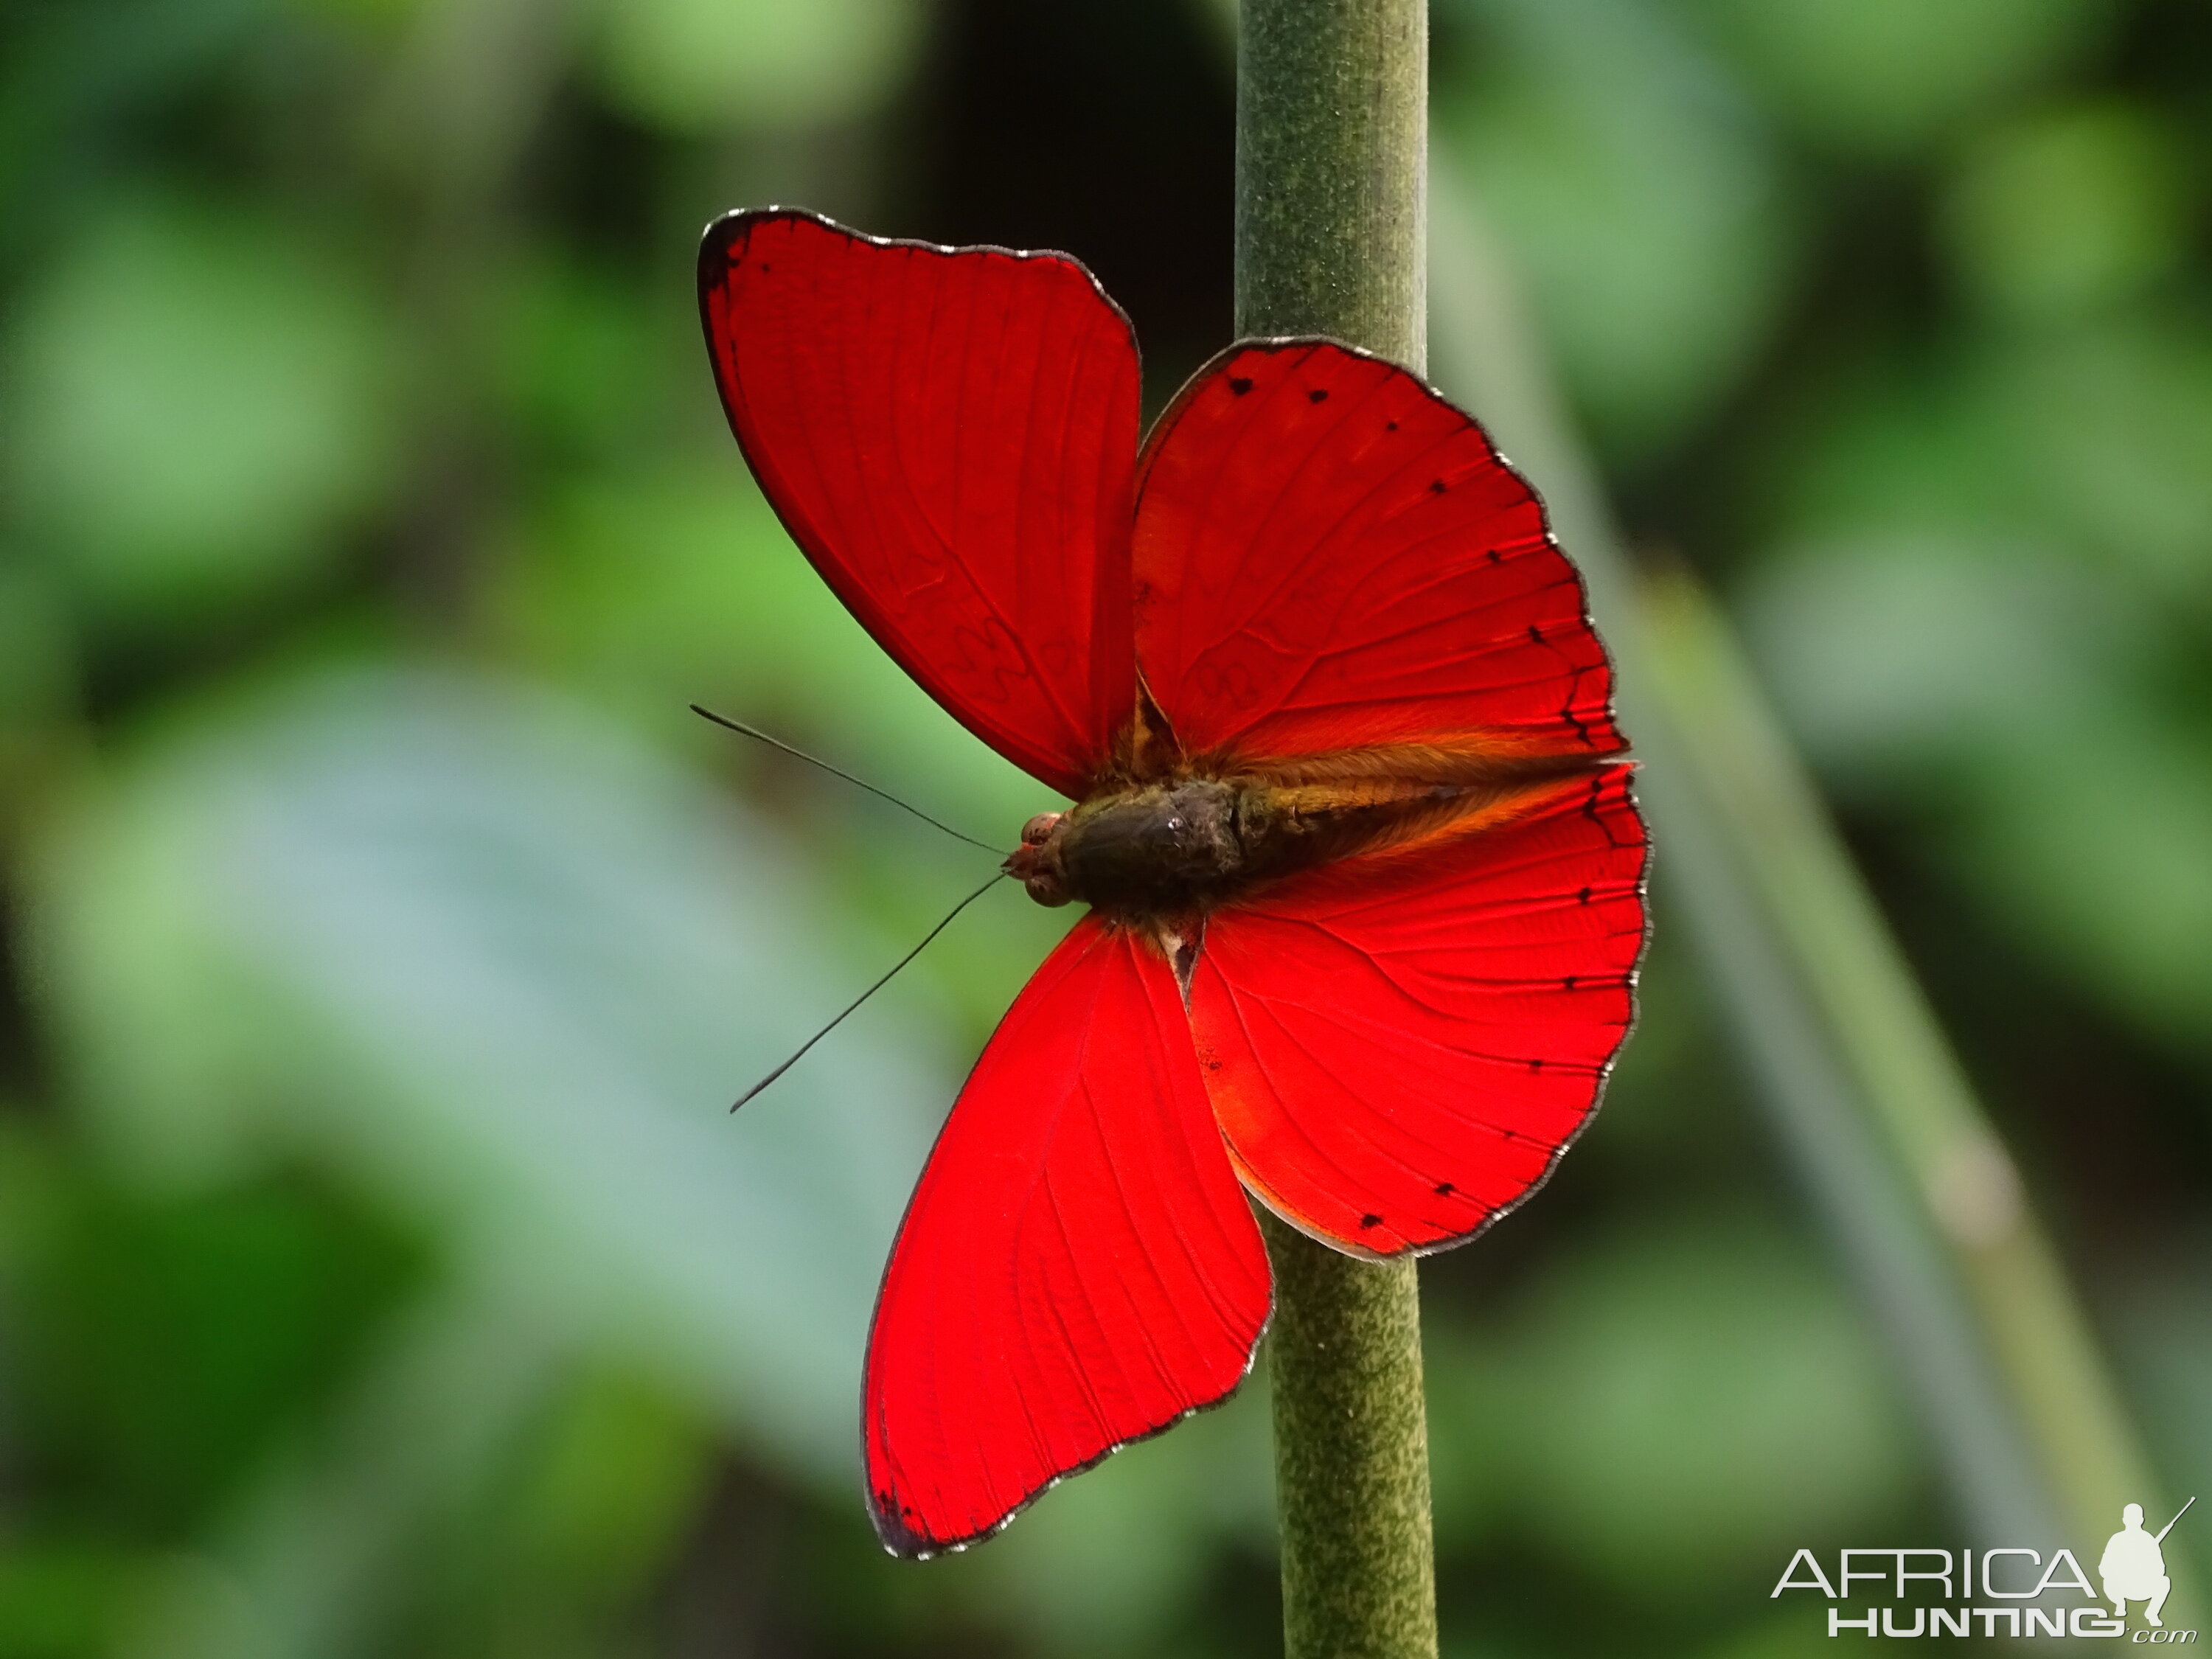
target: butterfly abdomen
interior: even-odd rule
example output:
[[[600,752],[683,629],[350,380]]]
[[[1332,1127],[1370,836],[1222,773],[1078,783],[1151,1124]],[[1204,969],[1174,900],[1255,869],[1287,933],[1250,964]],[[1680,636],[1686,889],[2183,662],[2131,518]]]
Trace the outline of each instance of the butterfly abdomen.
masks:
[[[1142,922],[1202,914],[1257,886],[1331,861],[1392,846],[1415,843],[1443,830],[1472,830],[1513,817],[1564,782],[1601,765],[1585,756],[1469,758],[1406,749],[1347,751],[1204,776],[1185,775],[1102,791],[1067,812],[1034,817],[1006,866],[1041,904],[1084,902],[1120,919]]]

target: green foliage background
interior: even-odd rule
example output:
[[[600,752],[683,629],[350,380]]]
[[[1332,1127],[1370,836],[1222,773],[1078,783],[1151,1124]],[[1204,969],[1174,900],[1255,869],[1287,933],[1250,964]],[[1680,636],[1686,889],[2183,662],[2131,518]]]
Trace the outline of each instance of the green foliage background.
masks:
[[[1267,1654],[1276,1641],[1263,1376],[1237,1401],[1057,1492],[988,1549],[920,1568],[884,1559],[862,1518],[854,1419],[866,1310],[907,1188],[967,1060],[1061,922],[1003,890],[744,1115],[720,1107],[927,928],[989,861],[683,712],[696,699],[758,721],[994,840],[1047,802],[902,681],[806,570],[755,494],[714,409],[690,288],[697,228],[728,206],[799,200],[881,232],[1070,248],[1134,312],[1155,404],[1227,333],[1230,64],[1219,15],[1176,1],[14,0],[0,8],[0,876],[9,938],[0,1013],[0,1659]],[[1436,141],[1507,244],[1643,550],[1696,565],[1727,594],[2057,1230],[2173,1493],[2212,1486],[2212,24],[2185,0],[1438,0]],[[1780,1659],[1826,1633],[1768,1590],[1796,1547],[1957,1540],[1919,1428],[1743,1096],[1662,897],[1644,1017],[1604,1115],[1541,1200],[1475,1247],[1425,1267],[1445,1645],[1456,1656],[1621,1653]]]

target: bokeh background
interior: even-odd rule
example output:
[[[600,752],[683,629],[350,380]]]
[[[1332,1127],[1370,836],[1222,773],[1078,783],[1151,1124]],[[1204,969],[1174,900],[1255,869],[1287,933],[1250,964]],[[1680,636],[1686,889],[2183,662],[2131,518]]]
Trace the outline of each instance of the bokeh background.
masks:
[[[1003,888],[740,1117],[721,1109],[988,872],[985,856],[684,713],[697,700],[768,726],[993,841],[1048,801],[908,686],[817,584],[760,503],[721,422],[697,337],[691,265],[700,226],[730,206],[796,201],[878,232],[1071,250],[1135,317],[1154,407],[1229,333],[1231,28],[1200,0],[13,0],[0,8],[0,848],[8,941],[0,1001],[0,1655],[9,1659],[735,1659],[735,1656],[1263,1656],[1278,1644],[1264,1376],[1235,1401],[1060,1490],[986,1549],[919,1567],[879,1553],[859,1500],[858,1362],[878,1265],[931,1133],[994,1018],[1063,922]],[[2186,0],[1437,0],[1434,90],[1440,185],[1491,229],[1641,556],[1700,572],[1729,607],[2018,1159],[2171,1496],[2212,1488],[2212,15]],[[1540,1199],[1476,1245],[1424,1267],[1443,1620],[1452,1657],[1635,1653],[1781,1659],[1826,1637],[1770,1587],[1797,1546],[1960,1541],[1956,1508],[1897,1371],[1777,1151],[1662,890],[1644,1018],[1602,1117]]]

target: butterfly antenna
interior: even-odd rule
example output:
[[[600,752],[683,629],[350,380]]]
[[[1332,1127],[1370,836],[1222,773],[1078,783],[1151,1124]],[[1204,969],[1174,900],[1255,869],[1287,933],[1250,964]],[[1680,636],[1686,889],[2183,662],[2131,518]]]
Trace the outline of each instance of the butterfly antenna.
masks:
[[[729,1109],[734,1113],[777,1080],[823,1038],[826,1036],[915,958],[946,928],[957,915],[1007,875],[1003,870],[964,898],[914,947],[859,997],[786,1060],[738,1097]]]
[[[996,854],[1003,849],[962,833],[895,796],[823,760],[750,725],[718,714],[696,703],[689,705],[691,711],[711,722],[765,744],[842,779],[893,805],[960,841]]]

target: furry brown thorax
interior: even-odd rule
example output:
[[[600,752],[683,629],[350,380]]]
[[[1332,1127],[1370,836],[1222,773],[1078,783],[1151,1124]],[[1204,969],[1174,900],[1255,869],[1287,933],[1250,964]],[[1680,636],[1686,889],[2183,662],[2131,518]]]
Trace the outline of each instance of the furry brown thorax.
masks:
[[[1053,907],[1079,900],[1118,918],[1148,921],[1201,914],[1259,885],[1330,861],[1423,838],[1443,830],[1516,817],[1568,781],[1589,776],[1620,758],[1617,754],[1513,754],[1472,743],[1467,745],[1395,744],[1214,768],[1202,761],[1117,771],[1071,810],[1032,817],[1004,866],[1039,903]]]

